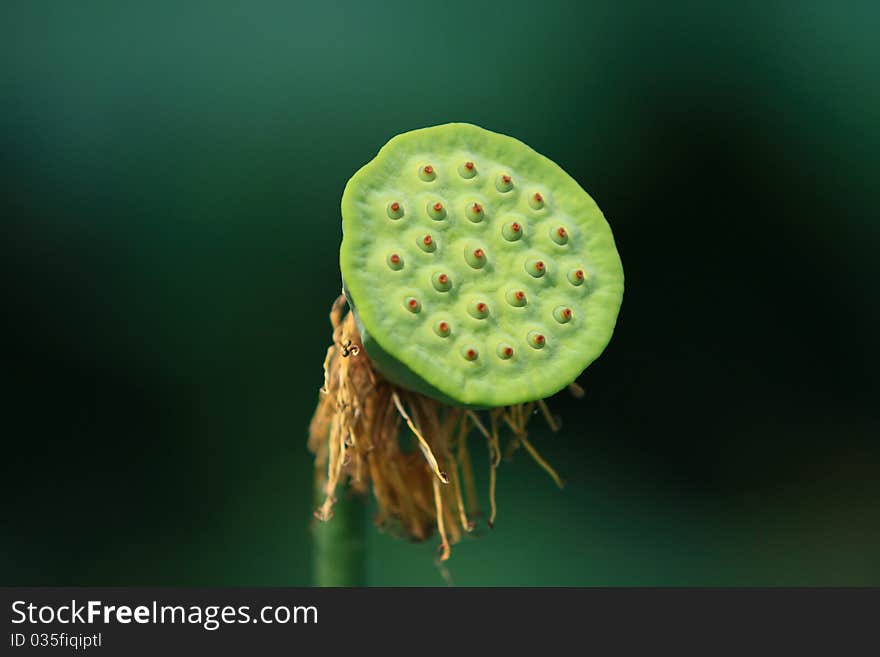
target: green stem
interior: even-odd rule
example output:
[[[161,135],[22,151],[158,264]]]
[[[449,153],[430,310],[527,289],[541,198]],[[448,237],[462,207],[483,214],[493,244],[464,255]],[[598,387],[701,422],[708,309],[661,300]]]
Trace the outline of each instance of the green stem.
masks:
[[[316,587],[354,587],[366,585],[366,562],[365,549],[366,509],[363,497],[358,495],[348,495],[346,490],[340,490],[333,517],[327,522],[316,521],[313,530],[313,582]]]

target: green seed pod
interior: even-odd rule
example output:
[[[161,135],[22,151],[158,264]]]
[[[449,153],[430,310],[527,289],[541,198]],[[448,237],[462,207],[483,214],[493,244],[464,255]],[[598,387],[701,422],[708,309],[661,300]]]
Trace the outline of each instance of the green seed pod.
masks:
[[[623,294],[624,274],[610,228],[592,198],[558,166],[517,140],[468,124],[449,124],[405,133],[394,138],[347,183],[342,202],[344,236],[340,256],[344,286],[367,353],[375,367],[390,381],[447,403],[480,408],[504,406],[547,397],[568,385],[601,353],[612,336]]]

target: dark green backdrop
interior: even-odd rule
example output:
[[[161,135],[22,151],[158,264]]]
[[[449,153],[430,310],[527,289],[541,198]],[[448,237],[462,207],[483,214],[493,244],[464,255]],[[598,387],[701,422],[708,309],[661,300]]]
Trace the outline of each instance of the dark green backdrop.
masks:
[[[562,492],[522,453],[500,467],[498,527],[456,547],[449,567],[457,584],[647,585],[880,584],[880,418],[878,412],[878,150],[880,146],[880,60],[873,3],[435,2],[311,3],[4,2],[0,14],[0,199],[4,309],[0,545],[0,584],[308,584],[311,460],[304,443],[329,338],[326,311],[338,291],[339,198],[347,178],[397,132],[460,119],[517,137],[558,162],[598,200],[615,232],[628,277],[617,333],[604,356],[581,377],[586,400],[551,399],[565,421],[561,435],[536,434],[536,443],[570,483]],[[432,563],[436,540],[417,546],[369,529],[369,574],[372,585],[443,584]]]

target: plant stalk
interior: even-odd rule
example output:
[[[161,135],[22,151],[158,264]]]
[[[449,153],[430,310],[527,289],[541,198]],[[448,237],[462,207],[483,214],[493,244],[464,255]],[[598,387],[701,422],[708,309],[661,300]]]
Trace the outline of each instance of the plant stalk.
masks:
[[[327,522],[315,521],[313,529],[313,585],[320,587],[360,587],[366,585],[366,505],[363,495],[349,495],[347,490],[339,490],[339,499],[333,508],[334,516]],[[323,500],[319,486],[316,499]]]

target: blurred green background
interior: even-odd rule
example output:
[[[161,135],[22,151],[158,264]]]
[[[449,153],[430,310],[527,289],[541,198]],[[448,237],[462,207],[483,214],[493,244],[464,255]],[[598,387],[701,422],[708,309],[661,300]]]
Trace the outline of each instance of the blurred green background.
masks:
[[[628,277],[618,329],[606,353],[580,378],[588,397],[549,400],[565,422],[561,435],[537,431],[534,442],[569,482],[562,492],[522,452],[499,468],[499,523],[456,547],[448,568],[458,585],[729,585],[880,584],[880,414],[878,410],[878,153],[880,149],[880,57],[877,3],[475,2],[298,3],[294,2],[3,2],[0,20],[0,154],[4,315],[0,545],[0,584],[305,585],[310,581],[311,458],[304,445],[329,337],[327,310],[338,292],[339,199],[346,180],[395,133],[460,119],[517,137],[559,163],[595,197],[614,229]],[[437,540],[412,545],[369,528],[369,583],[377,585],[443,585],[433,561]]]

